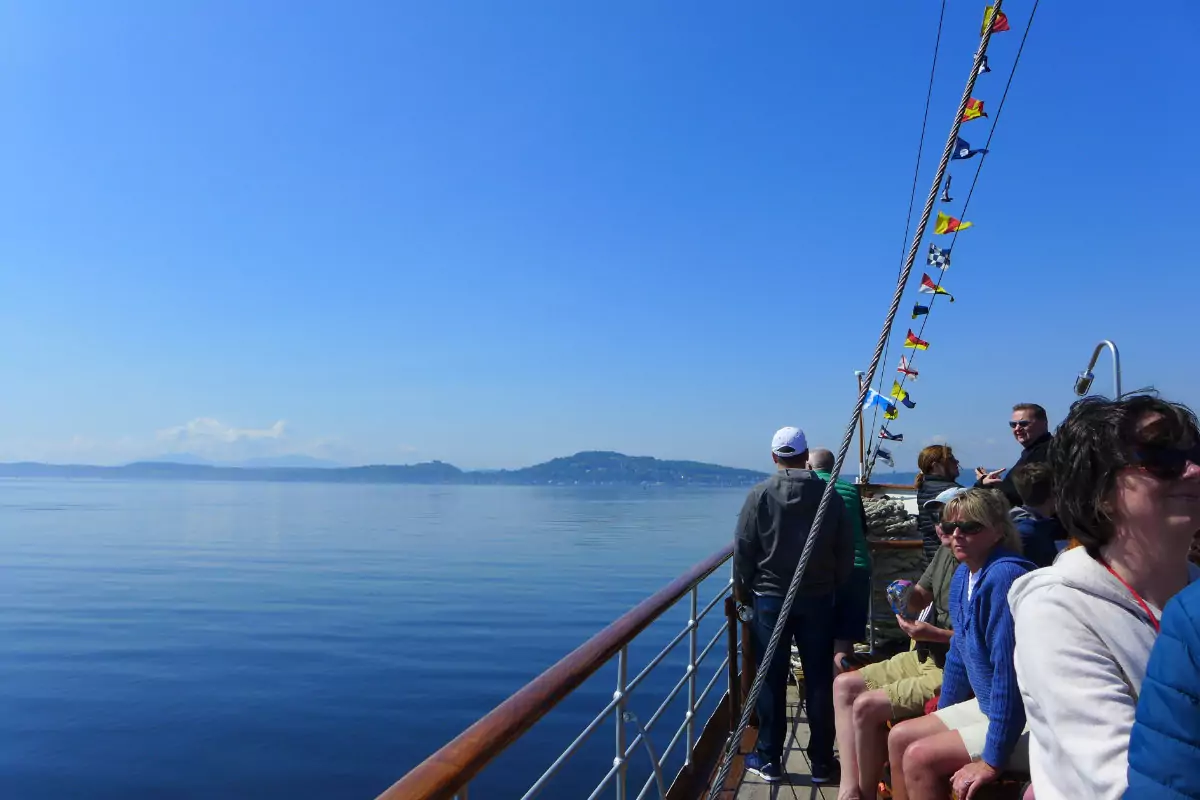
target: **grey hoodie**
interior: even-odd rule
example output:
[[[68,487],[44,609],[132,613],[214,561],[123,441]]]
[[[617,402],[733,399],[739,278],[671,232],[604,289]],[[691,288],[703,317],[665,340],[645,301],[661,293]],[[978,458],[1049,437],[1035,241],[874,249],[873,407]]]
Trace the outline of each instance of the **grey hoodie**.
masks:
[[[1157,635],[1154,623],[1125,587],[1081,547],[1062,552],[1052,566],[1031,572],[1015,581],[1007,595],[1015,623],[1015,666],[1029,725],[1030,768],[1037,800],[1120,800],[1127,785],[1127,754],[1137,701],[1150,653]],[[1150,607],[1157,619],[1162,610]],[[1200,575],[1193,567],[1192,580]]]
[[[826,485],[813,471],[786,468],[776,472],[751,490],[740,513],[735,536],[734,567],[735,580],[743,592],[780,597],[785,594],[795,571]],[[819,535],[803,577],[799,593],[810,596],[830,593],[847,580],[853,567],[854,529],[842,498],[833,491]]]

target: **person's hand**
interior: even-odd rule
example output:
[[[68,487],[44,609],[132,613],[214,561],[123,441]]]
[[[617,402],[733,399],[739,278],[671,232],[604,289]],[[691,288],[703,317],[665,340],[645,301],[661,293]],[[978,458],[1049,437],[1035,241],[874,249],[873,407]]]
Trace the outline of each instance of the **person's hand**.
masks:
[[[982,467],[975,467],[975,476],[977,481],[981,480],[988,474],[986,470]]]
[[[967,765],[958,770],[952,778],[951,783],[954,795],[959,800],[971,800],[982,786],[995,781],[1001,775],[999,770],[980,760]]]
[[[1005,471],[1004,469],[999,469],[985,474],[980,479],[985,487],[1001,483],[1002,481],[1002,476]]]
[[[919,621],[909,620],[900,615],[896,615],[897,621],[900,628],[912,639],[916,641],[930,640],[927,630],[938,630],[936,627],[924,621]]]

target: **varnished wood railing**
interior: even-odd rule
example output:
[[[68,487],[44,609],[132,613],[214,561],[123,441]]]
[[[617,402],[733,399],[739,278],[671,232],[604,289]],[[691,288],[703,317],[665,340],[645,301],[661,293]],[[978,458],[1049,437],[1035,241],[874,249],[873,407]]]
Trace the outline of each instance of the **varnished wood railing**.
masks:
[[[655,594],[643,601],[529,683],[424,761],[382,794],[378,800],[449,800],[457,794],[465,797],[464,788],[480,771],[625,647],[638,635],[732,556],[732,545],[728,545],[694,566]]]

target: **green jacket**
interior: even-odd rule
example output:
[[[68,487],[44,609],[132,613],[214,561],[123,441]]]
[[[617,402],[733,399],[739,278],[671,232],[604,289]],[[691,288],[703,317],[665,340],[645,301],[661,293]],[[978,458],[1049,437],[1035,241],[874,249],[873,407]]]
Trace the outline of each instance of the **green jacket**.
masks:
[[[869,552],[865,535],[866,531],[865,515],[859,492],[854,485],[839,479],[835,483],[835,490],[843,499],[854,530],[854,568],[870,570],[871,565]],[[815,471],[816,475],[827,482],[832,474],[824,471]]]

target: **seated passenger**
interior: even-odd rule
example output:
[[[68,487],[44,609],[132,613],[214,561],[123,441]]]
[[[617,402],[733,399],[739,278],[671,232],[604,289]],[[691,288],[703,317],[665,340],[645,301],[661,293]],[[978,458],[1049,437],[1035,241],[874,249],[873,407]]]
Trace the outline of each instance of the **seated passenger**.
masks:
[[[1005,767],[1023,768],[1027,760],[1024,712],[1013,666],[1013,623],[1006,596],[1013,582],[1035,566],[1020,555],[1020,539],[1009,516],[1009,506],[1002,493],[977,487],[952,498],[943,511],[939,527],[951,537],[951,548],[958,562],[950,592],[950,612],[955,630],[946,660],[938,709],[933,714],[901,723],[892,729],[888,742],[894,798],[948,798],[951,787],[959,798],[973,797],[982,785],[995,781]]]
[[[1060,520],[1078,546],[1063,552],[1052,566],[1016,581],[1009,595],[1016,631],[1016,669],[1029,720],[1031,773],[1037,800],[1119,799],[1126,788],[1129,738],[1151,648],[1158,633],[1160,609],[1194,577],[1186,557],[1200,519],[1200,437],[1195,416],[1187,408],[1145,395],[1132,395],[1118,401],[1090,397],[1075,403],[1049,446]]]
[[[1013,483],[1022,499],[1022,505],[1013,508],[1010,513],[1022,541],[1023,555],[1039,567],[1051,566],[1058,552],[1057,540],[1066,540],[1065,530],[1057,518],[1053,493],[1052,469],[1042,461],[1023,465],[1013,471]]]
[[[835,719],[842,773],[838,800],[874,800],[887,756],[887,724],[921,715],[927,702],[936,695],[942,684],[942,670],[951,635],[949,608],[950,583],[958,563],[949,547],[949,537],[942,534],[942,545],[908,596],[907,609],[910,619],[897,615],[899,625],[913,640],[911,649],[884,661],[868,665],[860,670],[839,675],[834,682]],[[967,489],[953,486],[925,503],[923,509],[936,522],[944,504]],[[928,607],[929,619],[911,619]]]
[[[1132,731],[1129,752],[1129,786],[1124,796],[1125,800],[1160,800],[1164,798],[1200,798],[1200,582],[1182,591],[1166,606],[1161,620],[1162,628],[1150,657]]]

